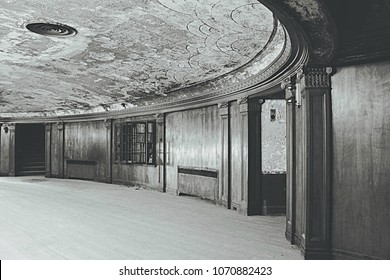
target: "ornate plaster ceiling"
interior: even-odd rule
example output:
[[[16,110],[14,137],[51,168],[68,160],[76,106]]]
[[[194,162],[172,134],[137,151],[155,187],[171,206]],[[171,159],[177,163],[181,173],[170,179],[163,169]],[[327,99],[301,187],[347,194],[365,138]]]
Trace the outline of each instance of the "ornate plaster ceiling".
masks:
[[[203,94],[196,87],[205,82],[209,82],[216,87],[244,79],[263,70],[282,53],[286,40],[286,34],[271,12],[256,0],[97,0],[69,1],[55,0],[0,0],[0,117],[22,114],[60,115],[122,109],[151,104],[163,100]],[[74,27],[79,33],[70,37],[43,36],[29,31],[25,25],[36,22],[61,23]],[[248,69],[245,73],[236,71],[244,67]]]

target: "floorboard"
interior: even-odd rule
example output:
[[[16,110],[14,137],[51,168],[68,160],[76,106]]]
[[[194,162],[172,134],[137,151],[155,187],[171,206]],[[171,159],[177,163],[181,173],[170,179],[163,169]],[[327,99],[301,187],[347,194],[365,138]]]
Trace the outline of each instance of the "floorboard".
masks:
[[[301,253],[284,238],[285,216],[267,217],[254,216],[248,217],[220,207],[206,201],[190,197],[176,196],[143,189],[76,180],[47,179],[42,177],[1,177],[0,182],[0,259],[89,259],[93,260],[128,259],[302,259]]]

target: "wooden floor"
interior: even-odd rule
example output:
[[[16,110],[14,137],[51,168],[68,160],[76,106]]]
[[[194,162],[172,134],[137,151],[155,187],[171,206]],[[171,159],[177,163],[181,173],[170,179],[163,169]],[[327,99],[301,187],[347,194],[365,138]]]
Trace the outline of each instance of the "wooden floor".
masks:
[[[46,179],[42,177],[19,177],[15,178],[1,177],[0,182],[0,259],[139,259],[302,259],[301,253],[284,238],[285,217],[248,217],[196,198],[177,196],[142,189],[75,180]]]

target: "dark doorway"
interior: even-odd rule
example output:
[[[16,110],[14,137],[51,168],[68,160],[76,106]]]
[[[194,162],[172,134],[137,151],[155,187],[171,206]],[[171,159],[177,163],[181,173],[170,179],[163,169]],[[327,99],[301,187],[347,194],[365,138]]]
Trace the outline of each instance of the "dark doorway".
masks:
[[[44,175],[45,171],[45,128],[43,124],[16,124],[16,133],[15,137],[16,145],[16,175],[21,176]]]

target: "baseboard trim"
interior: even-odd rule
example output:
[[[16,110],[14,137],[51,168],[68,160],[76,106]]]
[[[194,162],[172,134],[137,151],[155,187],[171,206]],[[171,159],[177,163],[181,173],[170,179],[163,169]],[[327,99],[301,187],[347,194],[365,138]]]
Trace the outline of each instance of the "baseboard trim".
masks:
[[[286,207],[284,206],[264,206],[262,209],[262,215],[285,215],[286,213]]]
[[[163,189],[161,185],[161,187],[152,185],[147,185],[140,182],[134,182],[117,179],[113,179],[112,182],[107,182],[105,183],[119,185],[130,187],[141,187],[150,190],[158,191],[159,192],[163,192]]]
[[[332,257],[332,259],[339,260],[385,260],[387,259],[371,256],[367,255],[353,252],[337,249],[332,249],[331,253]]]

